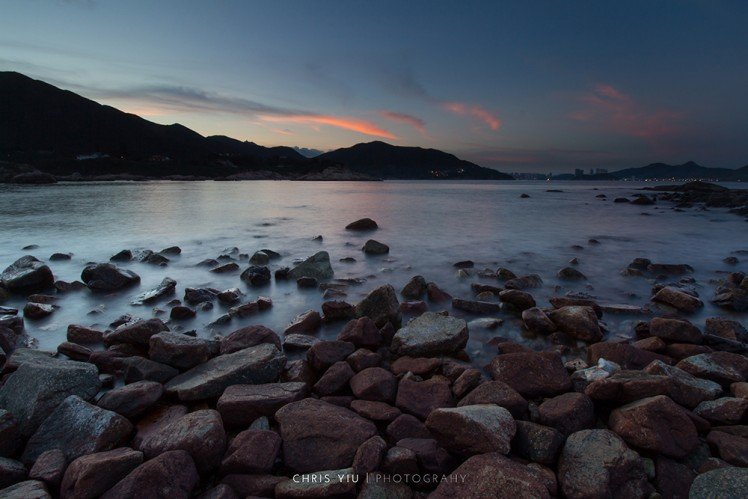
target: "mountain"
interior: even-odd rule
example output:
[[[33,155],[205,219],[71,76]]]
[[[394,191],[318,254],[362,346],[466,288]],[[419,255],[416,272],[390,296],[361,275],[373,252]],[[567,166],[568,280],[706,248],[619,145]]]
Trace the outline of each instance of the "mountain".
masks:
[[[474,179],[513,180],[511,176],[492,169],[481,167],[468,161],[462,160],[453,155],[434,149],[396,146],[379,141],[374,141],[332,151],[319,155],[318,159],[336,162],[352,170],[387,179]]]
[[[671,165],[663,163],[654,163],[643,167],[626,169],[617,171],[610,173],[613,177],[620,179],[627,179],[632,178],[645,180],[650,179],[655,179],[659,180],[668,179],[707,179],[729,181],[748,181],[748,166],[736,170],[724,168],[711,168],[702,166],[692,161],[679,165]]]

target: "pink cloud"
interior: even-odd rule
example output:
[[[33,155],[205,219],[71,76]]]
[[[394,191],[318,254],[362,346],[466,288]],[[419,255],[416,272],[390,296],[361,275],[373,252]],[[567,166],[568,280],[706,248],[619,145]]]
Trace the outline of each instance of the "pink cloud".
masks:
[[[485,123],[492,130],[497,130],[501,127],[502,123],[501,119],[497,116],[484,108],[480,106],[467,104],[459,102],[445,102],[441,105],[446,110],[458,115],[469,115]]]
[[[311,126],[324,125],[352,131],[360,133],[364,135],[394,140],[398,140],[397,136],[373,123],[368,121],[355,118],[316,114],[301,114],[299,115],[262,115],[258,116],[260,120],[276,123],[289,123],[310,125]]]
[[[679,122],[683,119],[683,114],[663,109],[655,110],[648,109],[631,97],[609,84],[598,84],[589,92],[581,96],[580,100],[586,104],[585,108],[570,113],[569,117],[576,121],[591,123],[596,126],[602,126],[621,134],[647,139],[654,139],[673,135],[679,131]]]
[[[381,111],[380,113],[384,118],[409,125],[418,131],[422,136],[427,136],[426,126],[425,121],[417,117],[408,114],[392,111]]]

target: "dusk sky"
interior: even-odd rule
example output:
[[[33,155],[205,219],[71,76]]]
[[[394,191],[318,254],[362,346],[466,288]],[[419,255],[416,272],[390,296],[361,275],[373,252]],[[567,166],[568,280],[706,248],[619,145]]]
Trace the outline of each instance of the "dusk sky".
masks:
[[[221,134],[266,145],[286,145],[325,150],[373,140],[441,149],[480,164],[506,171],[562,172],[578,167],[626,168],[659,161],[678,163],[693,160],[707,166],[736,168],[748,164],[748,1],[495,1],[479,2],[397,1],[124,1],[0,0],[0,70],[18,71],[162,124],[181,123],[205,135]]]

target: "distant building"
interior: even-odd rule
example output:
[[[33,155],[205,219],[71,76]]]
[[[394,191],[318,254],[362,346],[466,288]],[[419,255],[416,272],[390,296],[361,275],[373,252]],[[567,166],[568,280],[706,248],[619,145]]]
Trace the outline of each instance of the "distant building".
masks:
[[[596,174],[607,174],[608,172],[608,170],[603,168],[597,168],[596,170]]]
[[[580,177],[584,175],[584,170],[582,169],[575,169],[574,174],[575,176]]]

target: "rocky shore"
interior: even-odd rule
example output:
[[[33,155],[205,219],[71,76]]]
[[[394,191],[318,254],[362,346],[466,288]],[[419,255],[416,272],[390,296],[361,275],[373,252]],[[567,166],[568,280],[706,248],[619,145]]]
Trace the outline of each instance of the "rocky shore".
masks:
[[[157,286],[132,297],[131,304],[153,306],[154,316],[138,317],[129,311],[105,329],[89,327],[86,316],[67,327],[67,338],[53,353],[34,349],[25,344],[25,321],[55,315],[61,295],[78,292],[107,297],[126,293],[140,283],[140,276],[122,264],[135,260],[162,266],[182,250],[171,246],[159,252],[122,250],[106,262],[85,265],[79,281],[67,282],[55,278],[54,263],[71,257],[59,252],[44,262],[28,254],[9,265],[0,278],[0,498],[187,497],[213,498],[276,497],[445,498],[449,497],[684,498],[744,497],[748,486],[748,276],[737,270],[712,283],[712,297],[699,296],[690,265],[641,259],[621,263],[623,276],[653,281],[650,300],[640,306],[616,305],[571,293],[541,303],[537,292],[545,285],[540,274],[517,275],[506,267],[475,272],[470,260],[454,263],[455,272],[482,278],[471,283],[473,295],[454,297],[422,276],[414,276],[401,290],[384,283],[356,303],[348,303],[341,292],[351,280],[337,279],[328,254],[322,250],[290,269],[273,264],[280,255],[265,249],[245,258],[205,259],[206,271],[237,274],[237,287],[224,290],[196,287],[167,278]],[[262,326],[262,313],[274,305],[263,295],[248,301],[239,286],[259,294],[271,280],[294,280],[300,289],[318,289],[325,299],[320,308],[292,317],[282,332]],[[546,348],[537,351],[499,334],[486,343],[496,353],[487,365],[475,365],[466,349],[473,327],[499,321],[497,314],[517,319],[526,330],[546,338]],[[227,326],[240,318],[257,318],[257,322],[219,337],[183,330],[178,322],[215,306],[225,310],[217,322]],[[605,319],[618,313],[637,317],[629,340],[610,336]],[[707,299],[725,312],[702,322],[693,319]],[[345,227],[360,234],[376,234],[377,222],[364,218]],[[673,192],[671,201],[699,203],[706,199],[692,190]],[[572,265],[556,271],[558,279],[582,281],[587,278]],[[361,250],[376,254],[389,253],[389,246],[371,238]],[[336,338],[319,338],[322,325],[336,325]],[[12,297],[26,299],[22,311],[2,304]]]

